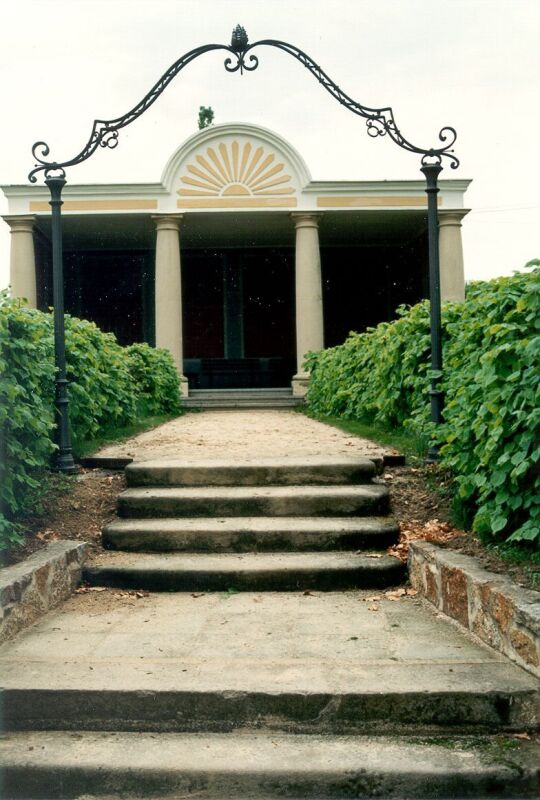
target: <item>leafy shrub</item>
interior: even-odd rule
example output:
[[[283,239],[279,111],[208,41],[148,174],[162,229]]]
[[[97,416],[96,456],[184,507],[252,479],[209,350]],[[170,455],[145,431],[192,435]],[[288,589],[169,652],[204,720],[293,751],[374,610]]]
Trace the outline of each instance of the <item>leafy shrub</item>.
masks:
[[[51,400],[53,389],[54,374],[52,329],[44,315],[31,310],[16,302],[8,303],[4,292],[0,297],[0,549],[18,541],[17,529],[10,521],[24,511],[30,498],[39,488],[38,469],[48,462],[53,451],[52,436],[54,418]]]
[[[456,476],[460,505],[474,513],[473,527],[479,534],[514,541],[540,542],[540,305],[540,268],[529,273],[472,285],[460,312],[447,326],[450,337],[447,360],[445,425],[441,435],[443,461]]]
[[[404,427],[432,438],[441,445],[441,461],[455,476],[458,493],[456,501],[459,510],[469,518],[475,531],[482,536],[511,541],[540,542],[540,338],[540,262],[531,262],[532,272],[470,285],[464,303],[448,303],[443,306],[443,340],[445,409],[443,425],[435,431],[429,419],[429,304],[425,301],[411,308],[398,308],[398,318],[361,333],[352,333],[343,345],[307,356],[307,365],[312,374],[307,400],[309,408],[319,415],[342,416],[392,427]]]
[[[170,351],[163,349],[156,349],[138,343],[125,348],[129,358],[128,367],[133,382],[137,387],[139,398],[141,414],[148,415],[163,413],[179,413],[181,408],[178,375]]]
[[[22,301],[8,299],[5,291],[0,296],[0,551],[18,539],[16,519],[34,507],[40,491],[41,480],[54,449],[54,344],[52,315],[28,308]],[[112,334],[102,332],[91,322],[66,316],[66,363],[69,385],[71,431],[74,446],[93,438],[103,429],[125,426],[147,414],[180,413],[179,380],[169,351],[153,349],[144,343],[122,348]]]
[[[66,321],[66,358],[67,376],[69,381],[70,417],[73,443],[76,448],[83,441],[94,438],[102,427],[119,427],[133,422],[137,417],[137,384],[132,381],[125,349],[118,344],[113,334],[102,332],[94,323],[67,316]]]
[[[307,401],[310,408],[317,413],[375,422],[391,427],[401,426],[419,414],[424,416],[425,390],[429,376],[429,305],[425,302],[410,309],[399,307],[396,321],[380,323],[376,328],[368,328],[365,333],[351,333],[343,345],[307,356],[306,364],[312,372]]]

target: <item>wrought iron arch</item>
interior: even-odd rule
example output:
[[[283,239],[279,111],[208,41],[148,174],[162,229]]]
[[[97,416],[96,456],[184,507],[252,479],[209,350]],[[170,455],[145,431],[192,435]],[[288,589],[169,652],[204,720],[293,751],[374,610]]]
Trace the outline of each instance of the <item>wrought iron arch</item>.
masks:
[[[91,157],[98,148],[116,148],[119,138],[119,131],[132,123],[153,104],[177,75],[194,60],[209,52],[224,51],[228,54],[224,62],[225,69],[231,73],[256,70],[260,59],[251,51],[260,47],[272,47],[290,55],[306,68],[332,97],[351,112],[365,119],[368,135],[375,138],[386,135],[402,149],[421,156],[421,171],[425,174],[428,200],[428,240],[430,291],[432,383],[430,392],[432,421],[438,425],[442,419],[443,396],[440,386],[442,370],[440,277],[438,239],[437,181],[443,166],[443,159],[447,159],[451,168],[456,169],[460,163],[453,149],[458,134],[452,126],[443,127],[437,135],[442,146],[427,148],[417,146],[404,136],[397,125],[392,107],[373,108],[363,105],[344,92],[312,58],[296,46],[279,40],[263,39],[250,44],[245,29],[238,24],[233,31],[230,44],[209,44],[198,47],[184,54],[164,73],[145,96],[131,110],[119,117],[109,120],[94,119],[89,139],[78,154],[64,161],[47,161],[51,148],[41,140],[32,145],[32,153],[36,162],[28,177],[31,183],[36,183],[38,174],[42,172],[51,195],[53,270],[53,297],[55,326],[55,358],[57,370],[55,401],[57,425],[55,467],[62,472],[73,472],[75,468],[70,440],[65,352],[61,208],[61,192],[66,183],[66,168],[79,164]],[[437,461],[437,446],[431,445],[428,454],[428,461]]]

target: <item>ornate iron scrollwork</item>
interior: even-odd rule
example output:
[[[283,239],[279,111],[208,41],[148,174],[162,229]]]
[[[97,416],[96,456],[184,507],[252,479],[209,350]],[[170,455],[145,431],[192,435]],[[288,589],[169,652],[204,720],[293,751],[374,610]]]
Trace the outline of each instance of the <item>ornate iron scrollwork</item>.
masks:
[[[372,108],[364,106],[347,95],[324,71],[321,67],[299,48],[278,40],[266,39],[250,44],[245,29],[238,24],[233,31],[230,45],[209,44],[194,49],[185,54],[172,65],[138,104],[127,113],[113,120],[95,120],[89,140],[80,152],[73,158],[62,162],[46,161],[51,149],[46,143],[41,141],[34,144],[31,150],[37,165],[28,175],[30,182],[35,183],[37,174],[43,171],[46,178],[65,174],[65,168],[85,161],[100,147],[114,148],[118,145],[119,131],[139,117],[151,106],[177,74],[196,58],[208,52],[221,50],[232,54],[224,60],[224,68],[230,73],[256,70],[260,60],[251,52],[254,48],[265,46],[277,48],[299,61],[338,102],[353,113],[366,119],[368,135],[375,137],[388,135],[400,148],[422,155],[422,164],[441,163],[443,158],[449,158],[451,168],[455,169],[459,162],[452,149],[457,137],[456,129],[444,126],[439,133],[439,139],[444,146],[436,148],[424,148],[414,145],[399,130],[391,107]]]
[[[259,60],[255,55],[251,54],[249,58],[249,63],[246,63],[245,56],[247,51],[251,49],[246,31],[242,26],[237,25],[232,34],[230,47],[236,58],[236,64],[231,58],[227,58],[224,63],[225,69],[229,72],[235,72],[239,70],[242,75],[244,70],[251,71],[255,70],[259,64]]]
[[[287,53],[299,61],[338,102],[353,113],[366,119],[367,131],[370,136],[375,137],[387,135],[403,149],[422,155],[422,164],[426,159],[436,163],[441,163],[444,156],[450,160],[450,166],[454,169],[458,167],[459,162],[452,149],[457,137],[457,133],[454,128],[447,126],[442,128],[439,134],[439,141],[443,142],[445,146],[438,148],[425,148],[414,145],[401,132],[396,123],[392,107],[371,108],[363,105],[352,98],[341,89],[313,59],[297,47],[278,40],[260,40],[252,45],[248,45],[243,52],[243,58],[253,48],[260,46],[268,46],[277,48]]]
[[[367,134],[374,138],[387,135],[402,149],[421,155],[422,171],[426,175],[428,200],[428,231],[430,282],[432,376],[431,403],[432,422],[440,423],[444,396],[439,386],[442,364],[437,207],[437,177],[442,168],[442,158],[449,158],[451,168],[456,168],[459,162],[452,149],[457,137],[456,130],[445,126],[438,134],[443,147],[421,148],[406,139],[397,126],[391,107],[373,108],[364,106],[350,97],[303,51],[285,42],[270,39],[257,41],[251,46],[245,29],[237,25],[232,34],[230,45],[210,44],[190,50],[173,64],[134,108],[116,119],[94,121],[89,139],[81,151],[71,159],[61,162],[47,161],[51,149],[44,141],[37,141],[31,149],[37,163],[29,175],[30,183],[36,183],[38,173],[42,172],[51,192],[53,271],[55,330],[56,396],[58,457],[56,467],[65,473],[75,471],[69,434],[68,415],[67,381],[65,371],[65,348],[63,322],[63,278],[62,269],[61,192],[65,182],[65,168],[85,161],[100,147],[113,149],[118,145],[119,131],[144,113],[157,99],[178,73],[199,56],[211,51],[225,51],[230,54],[224,61],[224,67],[229,73],[255,70],[259,64],[258,58],[251,52],[254,48],[264,46],[273,47],[287,53],[300,62],[333,97],[346,108],[366,120]],[[430,447],[429,460],[437,460],[437,447]]]

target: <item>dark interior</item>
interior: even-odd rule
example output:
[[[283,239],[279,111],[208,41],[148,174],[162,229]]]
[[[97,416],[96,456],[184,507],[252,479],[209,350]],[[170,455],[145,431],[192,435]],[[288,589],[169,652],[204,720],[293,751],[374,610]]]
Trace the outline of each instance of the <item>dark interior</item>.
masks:
[[[247,250],[231,249],[187,251],[182,255],[184,338],[184,372],[193,388],[264,388],[284,386],[290,383],[295,364],[294,301],[294,252],[289,248],[251,248]]]
[[[187,248],[182,250],[183,311],[185,373],[192,387],[209,388],[288,386],[295,369],[294,247],[243,247]],[[359,331],[394,317],[396,308],[403,303],[414,303],[427,295],[427,257],[425,235],[416,235],[402,245],[394,243],[347,246],[321,246],[325,341],[327,347],[342,343],[351,330]],[[152,249],[128,250],[100,250],[66,249],[64,255],[66,312],[94,321],[103,330],[113,332],[121,344],[144,341],[154,344],[154,254]],[[40,307],[45,308],[52,304],[50,245],[43,236],[35,243],[40,266],[38,286]]]

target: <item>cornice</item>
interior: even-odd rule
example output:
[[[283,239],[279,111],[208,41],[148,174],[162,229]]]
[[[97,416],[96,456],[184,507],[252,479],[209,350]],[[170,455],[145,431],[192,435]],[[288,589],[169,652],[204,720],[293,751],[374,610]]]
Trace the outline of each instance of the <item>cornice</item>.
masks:
[[[168,195],[167,189],[160,183],[119,183],[117,184],[67,184],[62,193],[62,197],[75,196],[88,196],[92,197],[101,196],[108,197],[132,195],[147,197],[152,197]],[[49,198],[49,189],[44,185],[17,184],[15,185],[0,185],[5,196],[9,198],[26,197],[31,195],[34,199]]]
[[[402,193],[407,191],[414,192],[425,192],[425,180],[381,180],[379,181],[311,181],[302,191],[307,194],[315,193],[320,194],[330,193],[357,194],[366,194],[373,193],[390,195],[396,192]],[[441,190],[466,191],[473,179],[448,179],[437,182]]]

